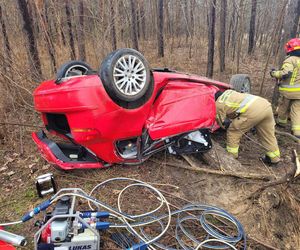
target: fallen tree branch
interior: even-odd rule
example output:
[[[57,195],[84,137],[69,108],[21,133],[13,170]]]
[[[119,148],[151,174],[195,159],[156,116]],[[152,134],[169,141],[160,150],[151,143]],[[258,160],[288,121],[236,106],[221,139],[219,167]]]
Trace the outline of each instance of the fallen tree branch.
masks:
[[[283,132],[278,130],[275,130],[275,132],[276,134],[285,136],[291,139],[297,143],[300,143],[300,139],[293,135],[287,132]]]
[[[227,176],[244,179],[251,179],[267,181],[275,179],[273,178],[275,177],[268,175],[259,174],[240,172],[236,172],[222,171],[204,168],[203,168],[193,165],[189,162],[190,166],[185,165],[183,164],[179,164],[171,162],[165,162],[166,165],[173,167],[180,168],[193,171],[198,172],[223,176]],[[153,159],[148,159],[157,164],[161,164],[162,163]],[[183,156],[184,158],[188,156]]]
[[[298,156],[296,150],[293,150],[293,154],[295,158],[295,163],[291,169],[287,172],[285,176],[284,176],[279,179],[272,181],[269,182],[264,185],[257,190],[248,197],[250,199],[257,199],[260,195],[266,188],[276,186],[282,184],[288,184],[298,176],[300,172],[300,164]]]
[[[252,240],[261,245],[271,250],[279,250],[279,249],[272,246],[259,240],[248,235],[247,234],[248,239]]]

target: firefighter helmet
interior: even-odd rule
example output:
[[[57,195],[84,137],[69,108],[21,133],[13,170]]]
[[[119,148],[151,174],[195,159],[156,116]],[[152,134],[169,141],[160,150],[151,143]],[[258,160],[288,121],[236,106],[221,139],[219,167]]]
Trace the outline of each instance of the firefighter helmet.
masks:
[[[285,49],[286,53],[289,53],[296,50],[300,50],[300,38],[294,38],[292,39],[285,44]]]

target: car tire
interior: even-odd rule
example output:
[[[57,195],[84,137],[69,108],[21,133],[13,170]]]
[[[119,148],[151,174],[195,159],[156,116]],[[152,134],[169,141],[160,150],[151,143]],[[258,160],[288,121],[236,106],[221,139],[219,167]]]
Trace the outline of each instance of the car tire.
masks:
[[[56,77],[57,80],[62,79],[68,77],[83,75],[85,75],[90,71],[92,71],[92,68],[86,63],[82,61],[69,61],[61,66],[58,70]]]
[[[230,80],[230,84],[233,88],[235,90],[238,92],[243,93],[251,93],[251,81],[249,75],[245,74],[236,74],[232,76]]]
[[[126,103],[125,106],[129,103],[133,102],[144,103],[140,101],[145,98],[148,91],[151,87],[152,77],[149,64],[142,54],[135,50],[126,48],[127,49],[119,49],[113,52],[106,57],[102,63],[99,71],[99,75],[101,79],[103,85],[110,97],[116,102],[122,106]],[[140,105],[134,105],[135,107]]]

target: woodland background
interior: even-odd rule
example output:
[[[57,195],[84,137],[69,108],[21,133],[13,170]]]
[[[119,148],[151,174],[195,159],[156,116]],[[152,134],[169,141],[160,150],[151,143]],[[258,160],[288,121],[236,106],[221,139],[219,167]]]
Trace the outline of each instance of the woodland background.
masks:
[[[167,169],[164,164],[165,158],[161,159],[162,165],[147,162],[141,167],[124,168],[118,167],[106,170],[84,172],[62,173],[54,169],[42,160],[30,137],[30,133],[39,129],[42,125],[39,114],[34,111],[32,93],[41,81],[55,77],[58,68],[68,60],[85,60],[97,71],[104,57],[117,48],[129,47],[139,50],[147,59],[152,67],[168,67],[176,70],[205,75],[228,83],[232,74],[241,73],[249,74],[253,84],[252,92],[271,99],[275,84],[268,74],[270,69],[279,67],[285,56],[283,46],[290,39],[299,35],[300,0],[110,0],[0,0],[0,185],[1,189],[0,198],[1,221],[9,220],[23,214],[34,203],[38,203],[33,186],[35,176],[51,171],[55,173],[61,186],[81,185],[87,188],[91,187],[91,182],[117,175],[129,176],[151,182],[155,181],[182,185],[182,195],[187,198],[192,190],[205,190],[205,194],[199,194],[198,198],[209,203],[221,206],[238,216],[245,226],[247,232],[259,240],[250,243],[250,249],[300,249],[300,229],[299,182],[288,188],[284,186],[264,194],[265,199],[263,203],[245,200],[249,192],[255,190],[256,184],[229,181],[225,178],[205,177],[201,183],[198,176]],[[257,160],[261,150],[249,142],[243,142],[246,146],[241,148],[243,164],[255,166],[261,171],[261,163]],[[284,160],[291,163],[290,153],[291,143],[279,138]],[[269,201],[270,193],[280,200],[276,208]],[[185,179],[194,180],[193,188],[185,187]],[[30,236],[35,229],[29,227],[25,233]],[[23,229],[15,227],[16,232],[24,233]]]
[[[59,66],[69,60],[77,59],[87,61],[97,70],[103,58],[111,51],[117,48],[129,47],[142,51],[153,66],[158,65],[188,71],[226,80],[225,74],[242,73],[253,73],[250,68],[259,62],[258,70],[264,70],[260,76],[259,91],[262,95],[266,74],[271,66],[278,66],[284,57],[283,46],[285,42],[299,33],[300,2],[296,0],[180,0],[114,0],[110,1],[100,0],[16,0],[10,1],[0,0],[1,45],[0,56],[0,72],[1,92],[7,98],[1,98],[3,107],[11,106],[12,102],[19,107],[32,108],[31,93],[40,81],[53,77]],[[244,68],[245,64],[249,64],[249,59],[251,64]]]

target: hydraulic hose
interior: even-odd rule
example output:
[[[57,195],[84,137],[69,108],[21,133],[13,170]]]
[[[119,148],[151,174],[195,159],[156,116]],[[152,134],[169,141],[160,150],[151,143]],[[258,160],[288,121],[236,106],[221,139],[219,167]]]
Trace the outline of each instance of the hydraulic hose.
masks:
[[[80,189],[61,189],[58,193],[35,208],[30,212],[24,215],[21,220],[14,222],[0,224],[0,226],[7,226],[24,222],[29,220],[42,211],[46,209],[64,196],[72,196],[86,200],[92,212],[82,212],[80,216],[87,217],[92,217],[117,218],[121,223],[111,223],[105,222],[95,223],[94,227],[99,229],[116,228],[123,228],[136,237],[139,242],[131,247],[131,249],[141,249],[143,248],[156,249],[156,247],[160,249],[176,250],[164,245],[159,242],[169,229],[171,224],[171,220],[173,216],[177,216],[175,227],[175,239],[182,249],[187,250],[197,250],[203,247],[211,249],[238,249],[234,246],[243,239],[243,249],[246,249],[246,236],[242,224],[232,215],[223,209],[213,206],[202,204],[189,204],[178,210],[171,211],[169,203],[164,196],[158,189],[143,181],[122,177],[107,180],[96,185],[88,195]],[[150,211],[139,214],[128,214],[123,212],[122,205],[122,201],[126,191],[136,187],[148,189],[157,199],[159,203],[155,208]],[[123,181],[130,182],[119,192],[117,200],[117,207],[115,208],[93,197],[94,193],[105,185],[116,181]],[[234,226],[237,235],[232,236],[222,231],[216,229],[217,227],[208,222],[208,216],[218,217]],[[184,225],[189,221],[196,221],[203,229],[206,233],[206,240],[199,241]],[[143,227],[153,224],[157,222],[160,226],[160,230],[158,234],[154,236],[150,236],[144,231]],[[107,210],[101,212],[95,209],[93,206]],[[159,214],[162,209],[166,209],[167,213]]]

